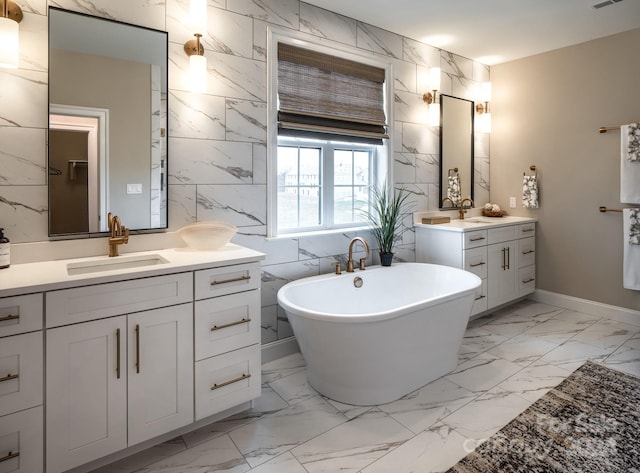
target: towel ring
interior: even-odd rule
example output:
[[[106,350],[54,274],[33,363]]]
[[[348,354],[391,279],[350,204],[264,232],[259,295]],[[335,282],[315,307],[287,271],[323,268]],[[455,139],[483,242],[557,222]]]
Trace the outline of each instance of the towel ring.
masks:
[[[533,176],[537,178],[537,169],[535,165],[532,165],[528,168],[533,172]],[[526,176],[526,174],[527,173],[523,172],[523,176]]]
[[[456,166],[455,168],[449,169],[448,172],[448,176],[451,177],[452,173],[453,172],[457,174],[458,173],[458,169]]]

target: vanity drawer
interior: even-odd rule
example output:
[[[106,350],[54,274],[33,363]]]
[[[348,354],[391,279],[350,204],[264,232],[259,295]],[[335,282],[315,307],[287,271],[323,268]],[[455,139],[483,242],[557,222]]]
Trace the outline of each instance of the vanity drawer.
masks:
[[[197,421],[242,403],[259,397],[261,393],[261,348],[258,343],[249,347],[234,351],[204,360],[195,363],[195,398],[196,402],[195,415]]]
[[[470,315],[472,316],[479,313],[486,311],[488,309],[487,300],[487,279],[482,279],[482,283],[480,287],[476,290],[476,294],[475,298]]]
[[[0,471],[14,473],[34,473],[43,471],[43,448],[44,444],[43,431],[43,408],[40,406],[8,415],[0,418]]]
[[[208,298],[260,288],[260,267],[259,263],[249,263],[197,271],[195,272],[195,299],[198,300]]]
[[[180,273],[147,278],[48,292],[46,294],[46,305],[47,309],[46,326],[48,328],[151,309],[191,302],[193,292],[192,273]]]
[[[473,273],[482,278],[487,278],[487,246],[464,250],[464,269]]]
[[[531,265],[519,269],[518,274],[519,296],[522,296],[531,293],[535,291],[535,265]]]
[[[251,291],[198,301],[195,304],[194,332],[195,336],[195,359],[200,360],[260,342],[261,329],[260,324],[260,290]]]
[[[529,238],[525,238],[518,240],[518,267],[523,267],[535,264],[535,237],[531,237]]]
[[[463,248],[466,249],[487,245],[487,230],[479,230],[477,231],[465,232],[464,235]]]
[[[506,225],[500,227],[492,228],[488,229],[488,244],[500,243],[503,242],[518,239],[518,225]]]
[[[0,337],[18,334],[42,329],[43,303],[43,294],[31,294],[0,299]]]
[[[535,235],[535,222],[530,222],[532,223],[523,224],[519,225],[518,228],[519,238],[523,238],[536,236]]]
[[[43,396],[43,333],[39,331],[6,338],[0,342],[0,416],[42,404]]]

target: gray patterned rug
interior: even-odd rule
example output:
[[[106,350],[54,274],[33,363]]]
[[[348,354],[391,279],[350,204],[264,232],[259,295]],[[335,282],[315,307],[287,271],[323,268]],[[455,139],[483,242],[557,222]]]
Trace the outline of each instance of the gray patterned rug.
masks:
[[[640,473],[640,379],[588,361],[566,379],[538,400],[516,418],[454,466],[446,473],[574,473]]]

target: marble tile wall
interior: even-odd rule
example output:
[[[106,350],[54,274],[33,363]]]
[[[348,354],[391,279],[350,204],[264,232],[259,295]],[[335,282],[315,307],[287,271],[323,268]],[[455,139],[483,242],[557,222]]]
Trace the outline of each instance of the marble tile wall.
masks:
[[[47,242],[46,134],[48,89],[47,6],[53,6],[169,31],[169,222],[171,231],[194,221],[220,219],[236,224],[240,230],[233,242],[267,253],[263,268],[263,344],[292,336],[286,317],[276,304],[276,291],[289,280],[329,271],[333,261],[346,261],[345,252],[354,233],[298,238],[266,240],[267,73],[266,32],[270,25],[335,41],[392,61],[394,68],[394,121],[391,128],[396,144],[393,167],[395,186],[404,186],[411,194],[414,210],[432,210],[438,207],[439,128],[426,125],[426,108],[421,99],[420,80],[433,65],[442,67],[442,93],[473,99],[478,84],[489,79],[489,67],[419,42],[295,0],[208,0],[208,33],[202,38],[209,66],[208,89],[203,95],[189,92],[186,81],[188,61],[182,46],[193,34],[187,25],[188,0],[93,0],[18,0],[26,17],[21,24],[20,68],[14,70],[0,69],[0,224],[14,243]],[[475,192],[477,203],[487,202],[489,195],[489,135],[476,135]],[[397,260],[415,260],[414,235],[410,215],[406,215],[404,232],[397,248]]]

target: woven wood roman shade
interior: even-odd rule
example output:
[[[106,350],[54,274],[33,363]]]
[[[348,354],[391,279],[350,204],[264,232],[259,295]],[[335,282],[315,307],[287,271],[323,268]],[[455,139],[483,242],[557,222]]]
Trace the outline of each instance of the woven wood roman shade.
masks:
[[[384,92],[385,70],[376,67],[286,44],[278,43],[278,126],[280,135],[310,136],[325,139],[336,139],[381,144],[383,139],[387,138],[384,108]]]

